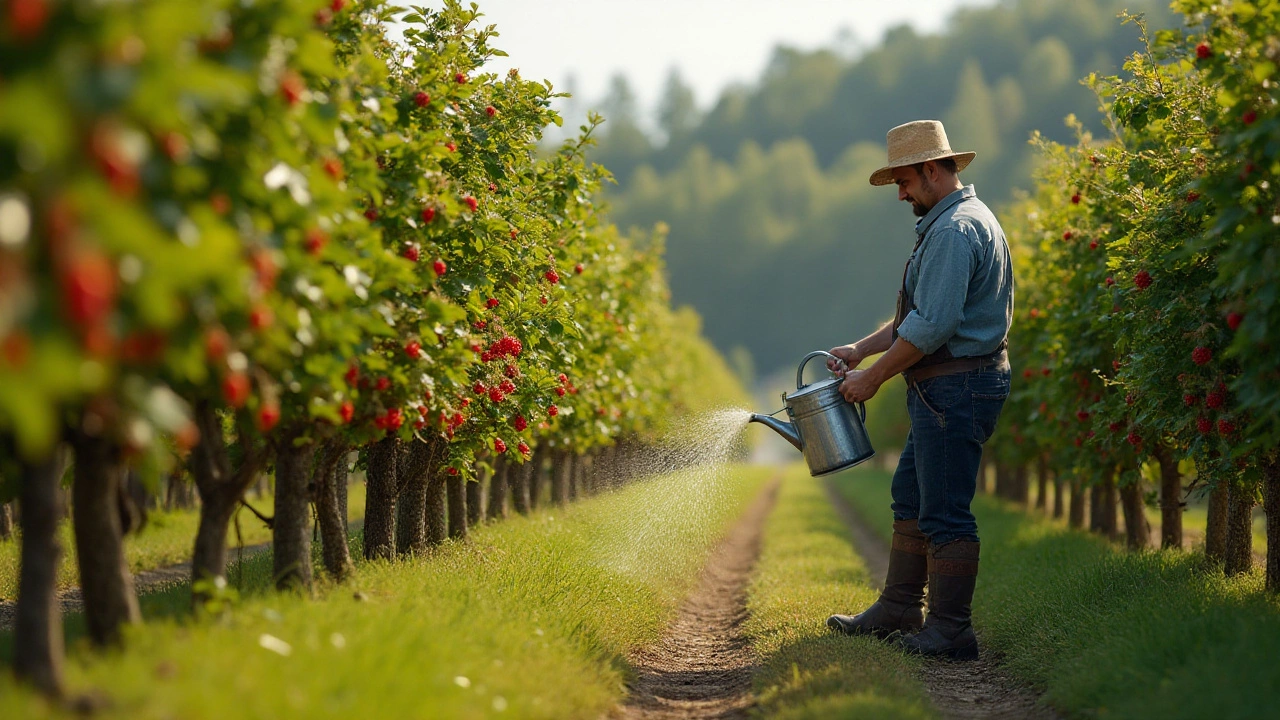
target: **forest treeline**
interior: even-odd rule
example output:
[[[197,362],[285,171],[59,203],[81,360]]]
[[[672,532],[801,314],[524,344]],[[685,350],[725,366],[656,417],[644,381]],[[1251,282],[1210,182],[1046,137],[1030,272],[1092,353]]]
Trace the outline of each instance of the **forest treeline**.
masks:
[[[834,50],[801,51],[779,47],[756,84],[727,88],[710,108],[700,113],[690,89],[674,71],[657,110],[658,138],[646,133],[626,81],[618,77],[600,107],[607,119],[592,158],[609,168],[618,182],[610,191],[613,219],[622,227],[669,223],[668,265],[674,302],[692,304],[705,319],[705,333],[722,350],[741,358],[744,347],[762,374],[789,367],[808,350],[851,341],[891,315],[900,268],[910,250],[913,216],[890,189],[870,187],[866,178],[885,161],[884,132],[898,124],[923,117],[943,120],[954,147],[979,153],[961,178],[997,209],[1029,187],[1037,153],[1028,141],[1035,130],[1050,140],[1066,142],[1073,136],[1063,120],[1074,113],[1091,132],[1105,134],[1097,99],[1080,81],[1089,73],[1119,73],[1124,58],[1141,47],[1137,31],[1117,17],[1123,10],[1145,13],[1150,27],[1177,27],[1181,21],[1162,4],[1145,0],[1085,0],[1068,4],[1044,0],[1009,0],[993,7],[962,9],[953,15],[938,35],[922,35],[905,26],[889,31],[878,45],[851,59]]]

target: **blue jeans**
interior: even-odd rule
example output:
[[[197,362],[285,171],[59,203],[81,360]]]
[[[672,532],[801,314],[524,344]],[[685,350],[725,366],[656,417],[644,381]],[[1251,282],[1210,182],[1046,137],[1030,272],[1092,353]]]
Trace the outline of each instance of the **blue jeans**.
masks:
[[[892,509],[896,520],[918,519],[918,527],[936,547],[957,540],[978,541],[977,524],[970,507],[975,491],[983,444],[991,436],[1010,389],[1010,374],[1007,368],[984,368],[972,371],[939,376],[908,385],[907,404],[911,427],[892,482]]]

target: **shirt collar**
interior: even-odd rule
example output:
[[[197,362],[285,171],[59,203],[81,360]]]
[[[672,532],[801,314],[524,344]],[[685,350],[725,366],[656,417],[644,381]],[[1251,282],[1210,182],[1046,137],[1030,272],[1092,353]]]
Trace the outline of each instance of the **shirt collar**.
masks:
[[[923,217],[916,224],[916,232],[918,236],[922,237],[941,214],[962,200],[977,196],[974,186],[970,184],[952,192],[940,201]]]

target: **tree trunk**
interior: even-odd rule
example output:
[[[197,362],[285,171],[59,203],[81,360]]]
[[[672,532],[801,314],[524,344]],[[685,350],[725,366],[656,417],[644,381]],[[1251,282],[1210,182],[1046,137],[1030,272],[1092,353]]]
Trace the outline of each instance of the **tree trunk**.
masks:
[[[468,526],[475,527],[481,522],[484,516],[484,486],[479,477],[466,483],[465,493],[466,497],[466,514]]]
[[[511,488],[512,501],[513,509],[521,515],[528,515],[530,508],[529,489],[534,468],[532,457],[512,470],[508,475],[508,482]]]
[[[1102,532],[1110,540],[1117,540],[1119,536],[1118,529],[1118,515],[1117,511],[1118,497],[1115,473],[1108,473],[1104,479],[1102,509],[1103,516],[1102,523]]]
[[[445,480],[448,506],[448,529],[449,537],[456,540],[467,540],[468,533],[465,479],[460,475],[447,475]]]
[[[1227,533],[1229,509],[1229,481],[1220,478],[1209,495],[1207,524],[1205,538],[1205,554],[1209,559],[1219,562],[1225,562],[1227,549]]]
[[[1068,516],[1068,526],[1077,529],[1083,529],[1085,522],[1085,509],[1088,501],[1086,497],[1086,490],[1080,477],[1076,476],[1070,479],[1070,506]]]
[[[1011,499],[1013,495],[1012,490],[1012,472],[1008,465],[1002,462],[997,461],[995,465],[994,482],[994,493],[997,497],[1005,499]]]
[[[208,401],[197,401],[192,415],[201,437],[189,456],[189,467],[200,498],[200,519],[192,559],[193,603],[198,607],[211,596],[214,586],[224,581],[226,570],[226,546],[227,526],[247,487],[252,482],[267,460],[267,447],[251,442],[252,433],[243,423],[247,421],[242,414],[237,416],[237,434],[242,450],[240,466],[232,471],[220,418],[214,407]]]
[[[397,495],[396,544],[400,555],[423,554],[427,550],[426,501],[428,474],[437,449],[435,444],[414,439],[400,444],[397,463]]]
[[[1104,513],[1105,489],[1100,482],[1097,482],[1089,488],[1089,523],[1090,531],[1100,534],[1104,534]]]
[[[434,463],[428,470],[427,477],[425,509],[426,514],[425,519],[426,535],[428,546],[435,546],[444,542],[447,537],[446,502],[445,479],[448,475]]]
[[[350,536],[349,498],[350,476],[350,452],[346,451],[340,459],[335,471],[335,489],[338,511],[343,523],[343,531],[345,535]]]
[[[1027,465],[1024,463],[1019,463],[1014,470],[1014,475],[1013,488],[1015,493],[1014,500],[1025,508],[1030,505],[1030,495],[1029,472]]]
[[[1262,465],[1263,477],[1264,507],[1266,518],[1267,547],[1266,552],[1266,589],[1273,594],[1280,594],[1280,452],[1273,451],[1265,457]]]
[[[86,622],[92,642],[99,647],[120,646],[122,626],[141,622],[141,617],[133,582],[124,553],[120,503],[124,470],[118,450],[106,438],[94,437],[75,431],[72,437],[75,458],[73,488],[73,524]]]
[[[348,543],[345,515],[340,505],[337,492],[337,486],[346,484],[347,468],[346,457],[348,450],[344,442],[335,440],[327,442],[318,453],[314,479],[316,506],[322,544],[322,558],[326,573],[336,582],[344,582],[353,568]]]
[[[493,459],[494,469],[490,478],[486,515],[488,520],[492,521],[506,518],[508,510],[507,505],[508,486],[507,481],[510,465],[505,456],[500,456]]]
[[[1181,498],[1182,482],[1177,461],[1170,448],[1161,443],[1156,443],[1153,453],[1160,470],[1161,483],[1160,496],[1161,518],[1161,548],[1182,548],[1183,532],[1182,526],[1183,510]]]
[[[549,447],[544,443],[538,446],[530,462],[531,466],[531,471],[528,477],[528,488],[529,506],[531,510],[535,510],[541,501],[542,492],[544,484],[545,470],[546,463],[551,454]]]
[[[1240,482],[1231,482],[1229,493],[1229,506],[1228,527],[1224,568],[1226,575],[1231,576],[1249,572],[1252,567],[1252,511],[1256,501],[1255,489]]]
[[[311,484],[316,447],[310,440],[300,444],[294,441],[303,436],[302,428],[289,428],[278,431],[276,447],[273,540],[273,573],[277,590],[295,589],[309,592],[312,584],[311,527],[309,507],[312,499]]]
[[[384,559],[389,560],[395,558],[396,546],[397,463],[400,450],[398,441],[393,435],[366,445],[366,504],[364,530],[364,556],[366,560]]]
[[[577,488],[579,497],[585,497],[595,494],[595,489],[593,483],[594,476],[592,470],[594,462],[594,458],[590,455],[585,454],[577,457],[574,464],[576,480],[575,487]]]
[[[581,456],[573,454],[569,454],[566,459],[567,471],[567,484],[568,502],[576,501],[581,493],[581,489],[579,485],[581,479],[580,470]]]
[[[0,540],[8,540],[12,538],[14,524],[11,503],[2,503],[0,506]]]
[[[1065,513],[1064,482],[1061,476],[1057,473],[1053,473],[1053,506],[1052,517],[1055,519],[1061,519]]]
[[[571,455],[567,450],[557,449],[552,453],[551,464],[551,485],[550,502],[554,505],[564,505],[569,499],[569,490],[571,467]]]
[[[57,569],[63,552],[58,539],[58,526],[62,511],[58,504],[59,499],[58,486],[62,472],[59,454],[56,450],[44,462],[23,466],[19,494],[21,536],[19,588],[14,625],[13,657],[15,674],[48,696],[57,697],[63,693],[63,668],[64,646],[62,623],[56,592]]]
[[[1141,477],[1132,482],[1124,485],[1120,489],[1126,532],[1126,541],[1129,549],[1136,550],[1147,548],[1150,544],[1150,529],[1144,511],[1144,496]]]
[[[1043,511],[1047,511],[1049,480],[1048,458],[1045,454],[1041,454],[1037,460],[1037,493],[1035,503],[1035,508]]]

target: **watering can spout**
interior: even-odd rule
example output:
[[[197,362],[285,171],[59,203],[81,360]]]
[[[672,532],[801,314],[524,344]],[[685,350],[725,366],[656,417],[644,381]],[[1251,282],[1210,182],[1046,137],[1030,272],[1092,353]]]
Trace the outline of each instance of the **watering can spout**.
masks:
[[[787,422],[778,420],[772,416],[760,414],[753,414],[748,422],[758,422],[772,429],[787,440],[791,444],[798,449],[803,451],[803,444],[799,434],[794,424]]]

